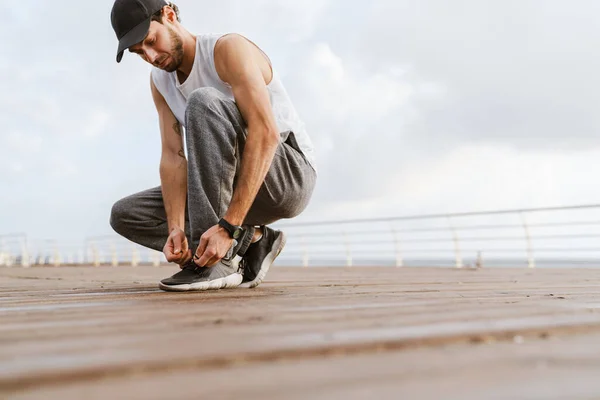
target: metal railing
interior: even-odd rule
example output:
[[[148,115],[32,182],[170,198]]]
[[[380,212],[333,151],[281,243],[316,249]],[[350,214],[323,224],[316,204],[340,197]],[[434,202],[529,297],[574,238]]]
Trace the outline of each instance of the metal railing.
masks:
[[[6,266],[19,265],[23,267],[27,267],[30,266],[30,260],[29,247],[26,234],[17,233],[13,234],[0,235],[0,266]]]
[[[87,263],[95,266],[106,265],[116,266],[125,264],[133,266],[148,264],[158,266],[166,262],[162,253],[146,248],[126,240],[116,235],[108,235],[86,238],[85,243],[86,255]]]
[[[292,265],[352,265],[435,266],[473,267],[492,266],[565,266],[600,265],[600,205],[580,205],[582,206],[555,207],[409,216],[279,224],[288,234],[288,244],[277,262]]]
[[[600,205],[577,206],[409,216],[312,222],[282,222],[275,224],[276,228],[285,230],[288,236],[288,244],[278,260],[279,265],[327,266],[386,265],[399,267],[406,266],[451,266],[459,268],[468,267],[520,266],[532,268],[539,266],[600,266]],[[52,240],[33,246],[23,234],[0,236],[0,266],[55,265],[133,265],[148,264],[157,266],[166,262],[161,253],[138,246],[116,235],[88,237],[82,245],[61,246]]]

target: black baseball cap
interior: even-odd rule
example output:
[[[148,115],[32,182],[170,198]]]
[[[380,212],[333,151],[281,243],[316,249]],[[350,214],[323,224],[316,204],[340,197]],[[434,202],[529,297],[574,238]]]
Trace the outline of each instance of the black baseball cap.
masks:
[[[144,40],[148,32],[151,22],[152,15],[162,9],[168,3],[164,0],[116,0],[113,6],[111,14],[111,22],[114,30],[119,41],[116,61],[120,62],[126,49]]]

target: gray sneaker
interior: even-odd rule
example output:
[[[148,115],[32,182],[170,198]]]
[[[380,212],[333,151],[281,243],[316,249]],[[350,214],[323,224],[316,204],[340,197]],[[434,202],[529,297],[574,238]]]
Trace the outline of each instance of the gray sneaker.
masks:
[[[162,280],[159,285],[159,288],[165,291],[183,292],[186,291],[198,291],[215,290],[235,287],[241,284],[243,277],[239,270],[239,259],[234,256],[233,248],[235,244],[223,259],[211,267],[199,267],[192,261],[188,262],[180,271],[169,278]]]
[[[241,287],[252,288],[256,287],[262,282],[274,261],[286,244],[286,237],[284,232],[275,230],[263,225],[263,237],[256,243],[252,243],[244,255],[240,265],[243,271],[243,282]]]
[[[183,267],[183,269],[169,278],[162,280],[159,285],[159,288],[165,291],[183,292],[184,291],[199,291],[223,289],[235,287],[241,284],[243,277],[238,271],[236,267],[220,262],[212,267],[200,267],[189,264]]]

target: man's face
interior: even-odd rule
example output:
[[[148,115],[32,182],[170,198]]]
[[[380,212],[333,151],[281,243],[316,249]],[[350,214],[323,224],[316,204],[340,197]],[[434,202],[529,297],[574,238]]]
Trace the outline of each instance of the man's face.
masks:
[[[180,35],[175,32],[168,22],[162,24],[156,21],[152,21],[146,38],[141,42],[129,48],[130,52],[138,54],[143,59],[154,66],[168,72],[172,72],[178,69],[183,60],[183,43]]]

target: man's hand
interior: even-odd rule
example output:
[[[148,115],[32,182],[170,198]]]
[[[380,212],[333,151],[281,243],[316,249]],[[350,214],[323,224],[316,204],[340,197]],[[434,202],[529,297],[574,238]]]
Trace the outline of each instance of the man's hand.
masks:
[[[188,246],[187,238],[184,231],[178,228],[174,228],[171,232],[163,249],[163,252],[168,262],[176,263],[181,266],[183,265],[192,259],[192,253]]]
[[[233,244],[233,240],[229,235],[227,231],[219,225],[215,225],[205,232],[201,237],[200,243],[194,256],[194,263],[199,266],[213,266],[225,256]]]

